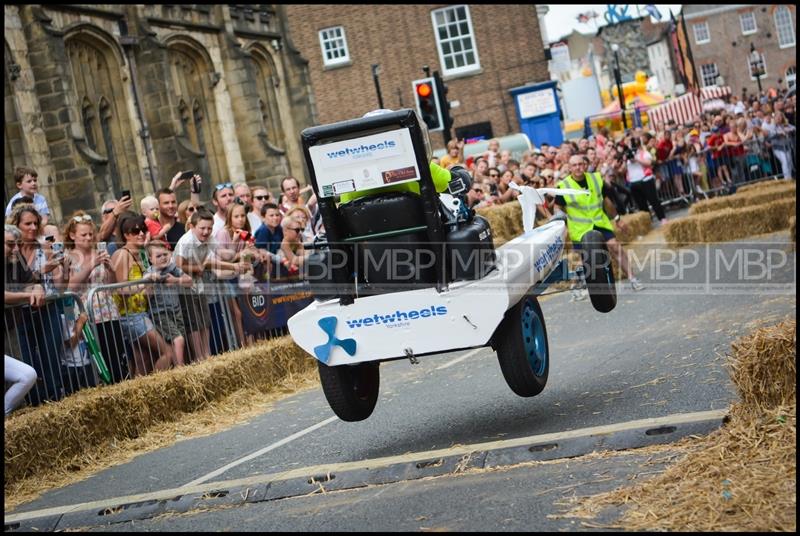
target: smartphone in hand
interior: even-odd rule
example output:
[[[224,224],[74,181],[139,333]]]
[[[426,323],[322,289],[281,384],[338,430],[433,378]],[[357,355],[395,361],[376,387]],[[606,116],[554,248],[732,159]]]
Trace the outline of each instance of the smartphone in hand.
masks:
[[[131,194],[130,190],[123,190],[122,192],[121,199],[126,197],[131,198]]]

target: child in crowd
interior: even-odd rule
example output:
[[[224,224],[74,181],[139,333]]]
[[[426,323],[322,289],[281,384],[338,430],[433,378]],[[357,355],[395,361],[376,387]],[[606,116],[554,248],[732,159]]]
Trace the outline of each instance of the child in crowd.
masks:
[[[162,225],[158,220],[160,212],[159,209],[159,203],[156,197],[152,196],[146,196],[141,200],[140,205],[141,214],[145,217],[145,224],[147,228],[149,236],[149,241],[159,239],[165,239],[167,233],[171,228],[173,224],[167,223]]]
[[[42,195],[38,193],[38,174],[34,169],[23,167],[17,167],[14,172],[14,178],[16,186],[19,190],[10,200],[6,208],[6,219],[11,215],[13,205],[16,200],[22,197],[27,197],[33,200],[34,207],[40,215],[42,220],[42,225],[46,224],[50,216],[50,211],[46,199]]]
[[[255,242],[256,248],[265,250],[274,255],[278,253],[283,239],[283,232],[281,224],[282,220],[282,215],[277,204],[271,203],[266,203],[261,209],[263,224],[259,227],[255,233]]]
[[[61,327],[65,350],[62,355],[62,363],[66,372],[64,382],[65,394],[69,395],[82,388],[96,386],[95,374],[89,357],[88,346],[82,335],[83,327],[89,318],[83,312],[75,319],[74,309],[61,314]]]
[[[173,366],[183,366],[185,345],[184,332],[185,331],[178,294],[178,289],[170,288],[180,286],[190,288],[193,283],[192,278],[181,270],[172,259],[168,244],[162,240],[158,239],[150,241],[146,248],[149,257],[150,265],[143,276],[153,279],[157,283],[149,288],[152,292],[150,307],[150,313],[155,326],[166,342],[171,344],[174,352]]]
[[[280,248],[279,256],[284,267],[290,275],[297,274],[303,262],[305,256],[305,252],[302,240],[302,233],[304,228],[301,222],[294,218],[286,216],[281,223],[283,234],[283,239]]]

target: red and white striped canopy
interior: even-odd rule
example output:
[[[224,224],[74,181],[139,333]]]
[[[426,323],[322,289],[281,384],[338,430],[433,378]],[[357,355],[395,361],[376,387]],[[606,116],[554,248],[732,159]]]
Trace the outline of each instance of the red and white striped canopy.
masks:
[[[662,105],[649,110],[648,114],[651,124],[657,125],[666,123],[669,119],[673,119],[677,124],[682,125],[691,122],[704,111],[704,103],[722,98],[731,94],[731,89],[727,86],[720,87],[716,86],[710,86],[701,89],[700,97],[690,92],[676,98],[670,100]]]

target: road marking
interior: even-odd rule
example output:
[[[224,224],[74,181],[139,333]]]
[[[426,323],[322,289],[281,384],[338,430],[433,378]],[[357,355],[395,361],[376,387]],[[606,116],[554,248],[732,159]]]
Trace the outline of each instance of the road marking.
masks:
[[[447,363],[436,368],[436,370],[440,370],[445,369],[458,363],[476,354],[485,349],[483,346],[482,348],[478,348],[470,352]]]
[[[262,455],[303,436],[337,420],[339,418],[334,416],[294,434],[255,452],[237,460],[206,475],[190,482],[181,487],[196,486],[221,474],[232,468]]]
[[[464,445],[443,449],[399,455],[367,460],[326,464],[295,469],[271,474],[254,476],[226,481],[221,481],[114,498],[6,515],[4,520],[5,524],[13,523],[55,515],[61,515],[78,512],[113,508],[123,504],[151,501],[169,500],[182,495],[198,494],[221,489],[258,486],[266,483],[289,480],[295,478],[360,469],[374,469],[397,464],[513,447],[587,436],[610,434],[617,432],[645,427],[655,427],[679,424],[687,424],[709,420],[721,419],[727,415],[727,410],[711,410],[685,414],[676,414],[655,418],[649,418],[626,422],[567,431],[468,445]],[[314,426],[322,426],[326,421]]]

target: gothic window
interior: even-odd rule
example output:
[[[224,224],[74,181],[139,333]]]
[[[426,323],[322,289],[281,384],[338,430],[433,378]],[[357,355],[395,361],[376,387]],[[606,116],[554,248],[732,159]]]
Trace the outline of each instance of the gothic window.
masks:
[[[221,137],[216,129],[216,120],[212,82],[213,76],[210,60],[198,49],[199,44],[180,41],[173,41],[169,46],[169,53],[171,72],[172,91],[175,96],[183,133],[197,152],[203,154],[199,164],[214,182],[223,180],[227,174]]]
[[[94,164],[92,168],[95,174],[103,179],[109,192],[116,193],[142,180],[127,111],[126,95],[120,74],[122,57],[119,51],[112,50],[99,31],[83,26],[66,37],[65,48],[70,63],[73,86],[87,145],[96,153],[106,159],[108,163]]]
[[[253,49],[253,56],[256,67],[256,82],[258,94],[258,100],[263,128],[271,145],[276,148],[281,148],[285,146],[284,133],[280,119],[277,88],[280,84],[274,64],[269,55],[257,49]]]

